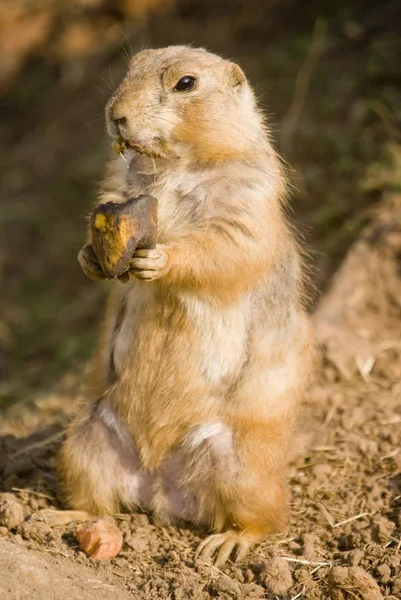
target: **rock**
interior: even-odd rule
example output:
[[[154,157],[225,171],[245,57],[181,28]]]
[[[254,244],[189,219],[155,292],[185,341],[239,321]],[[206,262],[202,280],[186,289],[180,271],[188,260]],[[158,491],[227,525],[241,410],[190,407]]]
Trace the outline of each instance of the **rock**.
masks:
[[[24,521],[24,513],[23,509],[21,505],[13,494],[7,493],[2,493],[0,496],[0,526],[6,527],[9,530],[14,529]]]
[[[314,544],[316,541],[316,536],[315,536],[311,534],[303,534],[302,538],[303,546],[303,554],[306,560],[311,561],[313,561],[315,557],[316,552],[315,551]]]
[[[234,596],[239,597],[241,596],[241,589],[238,583],[226,575],[222,575],[214,582],[214,586],[218,592],[227,593]]]
[[[294,541],[290,541],[288,544],[288,548],[295,554],[297,554],[301,555],[302,553],[302,547],[298,542]]]
[[[288,562],[279,557],[275,557],[266,563],[265,568],[265,578],[264,582],[269,593],[278,595],[286,593],[293,584],[292,577]]]
[[[122,545],[123,537],[113,518],[109,517],[101,517],[89,521],[79,526],[75,530],[74,535],[78,542],[80,549],[88,556],[94,559],[101,560],[114,558],[120,552]]]
[[[51,528],[47,523],[29,520],[23,523],[22,524],[19,530],[23,538],[27,540],[31,539],[39,541],[43,543],[47,542],[51,536],[52,532]]]
[[[253,582],[255,578],[255,576],[253,572],[252,572],[250,568],[246,569],[244,577],[245,582],[249,584]]]
[[[149,536],[144,532],[138,532],[126,540],[125,544],[133,550],[138,553],[142,553],[148,548],[149,544]]]
[[[401,597],[401,576],[397,577],[395,577],[392,582],[392,593],[394,597]]]
[[[241,587],[242,593],[248,597],[246,598],[264,598],[265,596],[265,589],[261,586],[257,584],[253,583],[251,584],[242,584]]]
[[[368,573],[359,567],[342,567],[338,566],[333,568],[328,578],[331,600],[350,600],[357,597],[363,600],[384,600],[377,583]],[[352,596],[348,593],[348,589],[352,591]]]
[[[347,560],[348,565],[353,566],[358,566],[363,556],[363,552],[358,548],[355,548],[348,553]]]
[[[401,563],[401,559],[400,557],[396,555],[392,555],[387,558],[387,564],[388,564],[390,568],[397,569],[400,567]]]
[[[388,540],[388,536],[392,536],[395,528],[395,523],[382,516],[381,516],[373,520],[372,525],[372,540],[378,543],[387,542]]]
[[[376,570],[380,577],[381,582],[385,584],[389,582],[391,578],[391,569],[387,564],[383,564],[378,566]]]

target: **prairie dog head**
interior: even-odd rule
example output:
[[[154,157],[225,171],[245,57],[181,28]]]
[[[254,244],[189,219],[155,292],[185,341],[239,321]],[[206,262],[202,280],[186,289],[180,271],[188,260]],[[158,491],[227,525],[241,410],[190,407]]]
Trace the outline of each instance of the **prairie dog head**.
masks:
[[[168,48],[145,50],[137,54],[130,62],[126,76],[106,105],[106,120],[110,135],[122,138],[128,148],[153,157],[182,158],[198,161],[214,161],[228,158],[256,150],[255,146],[263,135],[262,119],[257,109],[253,94],[244,74],[238,65],[204,50],[183,46],[172,46]]]

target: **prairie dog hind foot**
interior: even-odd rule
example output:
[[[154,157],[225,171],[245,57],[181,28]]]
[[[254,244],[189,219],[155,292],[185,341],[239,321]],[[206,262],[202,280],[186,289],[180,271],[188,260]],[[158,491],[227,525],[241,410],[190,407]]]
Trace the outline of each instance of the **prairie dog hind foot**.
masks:
[[[257,538],[242,531],[229,530],[229,531],[208,536],[198,547],[194,556],[208,564],[212,564],[216,567],[220,567],[228,561],[235,549],[235,554],[234,558],[235,562],[241,561],[246,555],[251,546],[257,541]]]

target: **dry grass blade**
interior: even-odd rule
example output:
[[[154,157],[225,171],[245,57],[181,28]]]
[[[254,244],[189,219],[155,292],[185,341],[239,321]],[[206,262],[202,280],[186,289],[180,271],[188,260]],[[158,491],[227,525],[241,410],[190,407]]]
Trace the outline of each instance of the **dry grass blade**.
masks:
[[[301,598],[306,592],[306,587],[302,587],[304,588],[294,596],[292,596],[290,600],[297,600]]]
[[[336,564],[338,563],[338,561],[318,562],[310,561],[303,559],[296,559],[291,557],[281,556],[282,559],[286,561],[305,565],[312,566],[316,566],[321,567],[326,566],[331,567]]]
[[[64,430],[52,435],[47,438],[31,444],[20,449],[10,456],[11,461],[12,460],[24,454],[26,454],[35,450],[49,445],[62,439],[64,435]]]
[[[340,527],[341,526],[361,518],[363,517],[372,514],[369,512],[364,512],[353,516],[349,518],[339,522],[332,525],[332,528]]]
[[[16,491],[21,493],[25,493],[33,495],[37,497],[47,499],[51,501],[51,502],[55,502],[56,501],[54,497],[50,495],[35,491],[30,489],[25,488],[11,487],[12,491]]]

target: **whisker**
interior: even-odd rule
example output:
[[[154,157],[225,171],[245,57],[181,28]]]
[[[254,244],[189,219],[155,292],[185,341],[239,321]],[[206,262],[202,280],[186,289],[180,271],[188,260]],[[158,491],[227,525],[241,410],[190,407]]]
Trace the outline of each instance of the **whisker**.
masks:
[[[127,55],[127,60],[129,61],[134,55],[134,51],[132,47],[131,43],[124,30],[124,29],[121,28],[121,30],[125,38],[128,43],[131,53],[131,57],[128,56],[128,52]]]
[[[114,91],[109,82],[107,82],[107,80],[99,74],[98,75],[98,76],[107,86],[109,90],[113,92]]]
[[[118,48],[118,52],[123,56],[124,60],[128,63],[130,59],[128,54],[124,46],[122,46]]]
[[[147,104],[145,108],[153,108],[157,107],[160,108],[161,106],[159,102],[154,102],[156,103]],[[173,113],[174,113],[173,109],[168,107],[162,106],[163,110],[172,112]]]
[[[158,115],[155,115],[151,118],[161,120],[173,125],[177,124],[176,123],[165,118]]]
[[[97,117],[86,124],[85,127],[89,128],[91,126],[100,121],[102,121],[102,117]]]
[[[92,87],[97,90],[97,91],[103,95],[107,94],[105,93],[107,92],[98,86],[94,84],[91,84],[91,88]]]
[[[115,86],[112,74],[111,67],[109,64],[109,73],[111,81],[113,88],[115,88]]]

